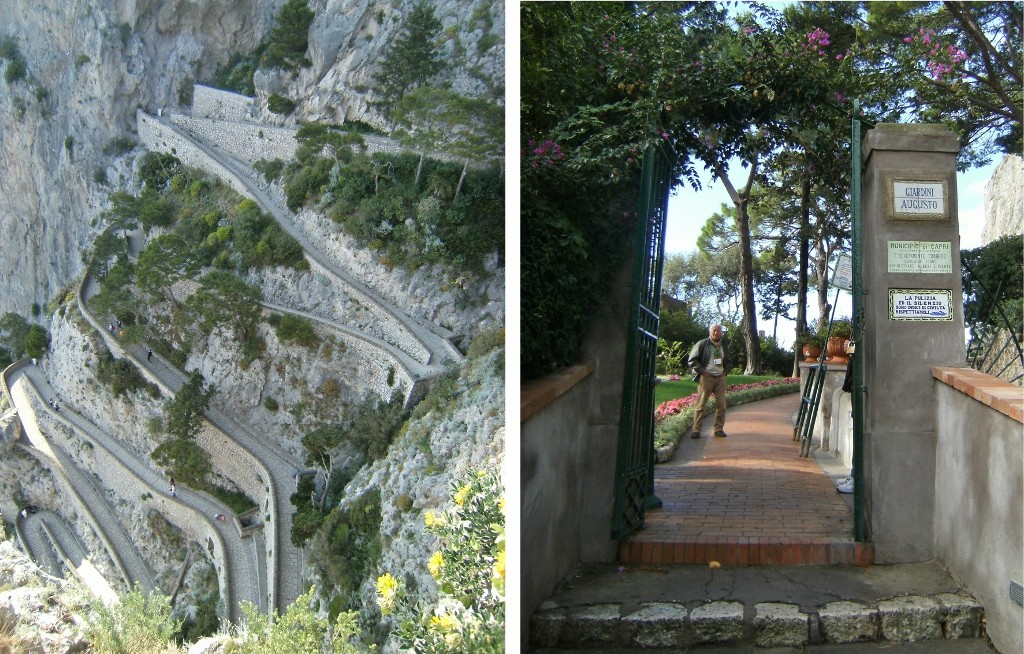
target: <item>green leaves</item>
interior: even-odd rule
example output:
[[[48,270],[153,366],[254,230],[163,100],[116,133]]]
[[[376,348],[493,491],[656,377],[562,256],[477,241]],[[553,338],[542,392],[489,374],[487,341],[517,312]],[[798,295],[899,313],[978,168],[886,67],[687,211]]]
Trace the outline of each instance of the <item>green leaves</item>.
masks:
[[[394,42],[374,79],[377,83],[377,90],[382,99],[381,104],[390,109],[403,98],[408,91],[425,84],[441,70],[443,64],[441,60],[437,37],[443,25],[434,15],[433,8],[421,0],[412,9],[403,23],[401,34]]]

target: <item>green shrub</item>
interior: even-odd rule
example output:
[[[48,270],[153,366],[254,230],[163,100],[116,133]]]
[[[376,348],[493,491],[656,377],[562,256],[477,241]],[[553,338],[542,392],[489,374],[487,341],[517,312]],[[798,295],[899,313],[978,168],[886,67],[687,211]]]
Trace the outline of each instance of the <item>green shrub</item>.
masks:
[[[254,163],[253,168],[262,174],[269,184],[279,178],[285,166],[284,162],[280,158],[276,158],[268,162],[262,159]]]
[[[142,158],[139,168],[139,177],[147,188],[162,189],[172,177],[181,171],[181,162],[173,154],[156,152],[147,152]]]
[[[14,56],[8,59],[4,75],[5,83],[10,84],[25,79],[27,72],[26,62],[20,53],[16,53]]]
[[[267,397],[264,402],[264,405],[266,409],[272,412],[275,412],[279,410],[279,403],[272,397]]]
[[[203,488],[207,486],[207,479],[212,470],[212,464],[209,454],[193,441],[180,438],[169,438],[155,448],[151,456],[156,463],[163,468],[168,476],[176,478],[183,485],[195,488]]]
[[[136,141],[128,136],[113,137],[104,147],[102,151],[106,155],[115,157],[126,153],[135,147]]]
[[[98,167],[94,169],[93,177],[93,181],[97,184],[102,185],[106,185],[108,181],[106,171],[106,169],[102,167]]]
[[[97,375],[101,383],[105,384],[117,396],[124,397],[133,392],[145,392],[157,399],[160,395],[159,387],[147,381],[139,372],[135,365],[126,359],[117,359],[108,351],[99,357],[98,373]]]
[[[269,111],[276,114],[283,115],[287,115],[293,112],[297,104],[293,100],[274,93],[269,96],[267,106]]]
[[[336,508],[329,513],[321,528],[311,542],[309,550],[310,558],[330,584],[336,587],[341,595],[346,597],[348,608],[354,609],[359,607],[358,588],[380,559],[381,553],[380,530],[382,519],[379,489],[374,489],[355,499],[347,508]]]
[[[320,341],[311,321],[303,317],[290,314],[281,315],[275,326],[276,335],[283,341],[291,341],[303,346],[311,349],[317,347]]]
[[[231,490],[215,484],[210,484],[205,488],[208,492],[227,506],[236,514],[241,514],[259,506],[243,492],[236,490]]]
[[[84,622],[84,637],[96,651],[102,654],[134,654],[138,652],[162,652],[167,650],[175,633],[180,630],[180,622],[172,618],[169,597],[155,592],[147,595],[137,583],[132,590],[120,596],[119,602],[107,605],[97,598],[91,602],[89,619]]]
[[[79,68],[83,65],[91,61],[90,57],[86,54],[82,54],[75,58],[75,67]]]

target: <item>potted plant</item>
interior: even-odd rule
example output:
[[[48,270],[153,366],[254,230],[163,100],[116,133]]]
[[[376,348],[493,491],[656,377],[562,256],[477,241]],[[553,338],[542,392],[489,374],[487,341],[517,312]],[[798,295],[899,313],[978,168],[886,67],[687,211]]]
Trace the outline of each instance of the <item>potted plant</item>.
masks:
[[[797,340],[797,346],[799,347],[805,362],[817,362],[821,354],[823,342],[822,336],[818,334],[815,330],[806,330],[800,334]]]
[[[840,319],[832,322],[830,334],[826,347],[827,359],[827,363],[848,363],[849,358],[846,352],[847,343],[852,338],[852,324],[850,320],[846,319]]]

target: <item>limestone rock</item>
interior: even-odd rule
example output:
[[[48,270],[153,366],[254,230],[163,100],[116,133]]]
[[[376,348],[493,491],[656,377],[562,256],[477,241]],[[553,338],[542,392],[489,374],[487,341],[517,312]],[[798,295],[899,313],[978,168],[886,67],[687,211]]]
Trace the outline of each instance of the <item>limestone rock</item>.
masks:
[[[1004,236],[1024,234],[1024,157],[1010,154],[1005,156],[1004,160],[998,165],[985,188],[984,201],[986,222],[982,237],[983,242],[987,244]]]

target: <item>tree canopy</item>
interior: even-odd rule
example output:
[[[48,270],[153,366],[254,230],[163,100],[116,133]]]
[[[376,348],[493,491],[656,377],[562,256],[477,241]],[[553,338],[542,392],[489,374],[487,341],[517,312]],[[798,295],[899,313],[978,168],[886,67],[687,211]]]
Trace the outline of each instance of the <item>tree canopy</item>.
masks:
[[[785,210],[791,225],[777,235],[791,244],[798,270],[798,330],[803,324],[808,269],[816,269],[819,295],[827,282],[828,258],[845,245],[850,160],[849,133],[853,98],[860,98],[865,122],[925,120],[945,123],[960,135],[965,146],[960,166],[976,165],[998,150],[1020,151],[1021,3],[926,3],[798,3],[779,9],[757,3],[526,3],[521,6],[523,353],[524,376],[533,376],[574,360],[586,325],[607,286],[603,269],[614,268],[635,207],[628,193],[636,190],[643,151],[655,146],[671,160],[673,181],[698,187],[697,166],[711,170],[714,183],[723,183],[732,198],[739,252],[741,300],[748,371],[756,369],[758,352],[754,295],[770,300],[771,293],[756,290],[759,265],[751,225],[755,188]],[[764,285],[786,284],[786,270],[776,269],[777,279],[761,278]],[[743,169],[728,169],[738,159]]]
[[[381,104],[387,108],[393,107],[411,90],[426,83],[441,71],[443,64],[436,39],[443,26],[434,14],[433,9],[428,3],[421,1],[414,6],[403,22],[401,33],[392,46],[375,77]]]

